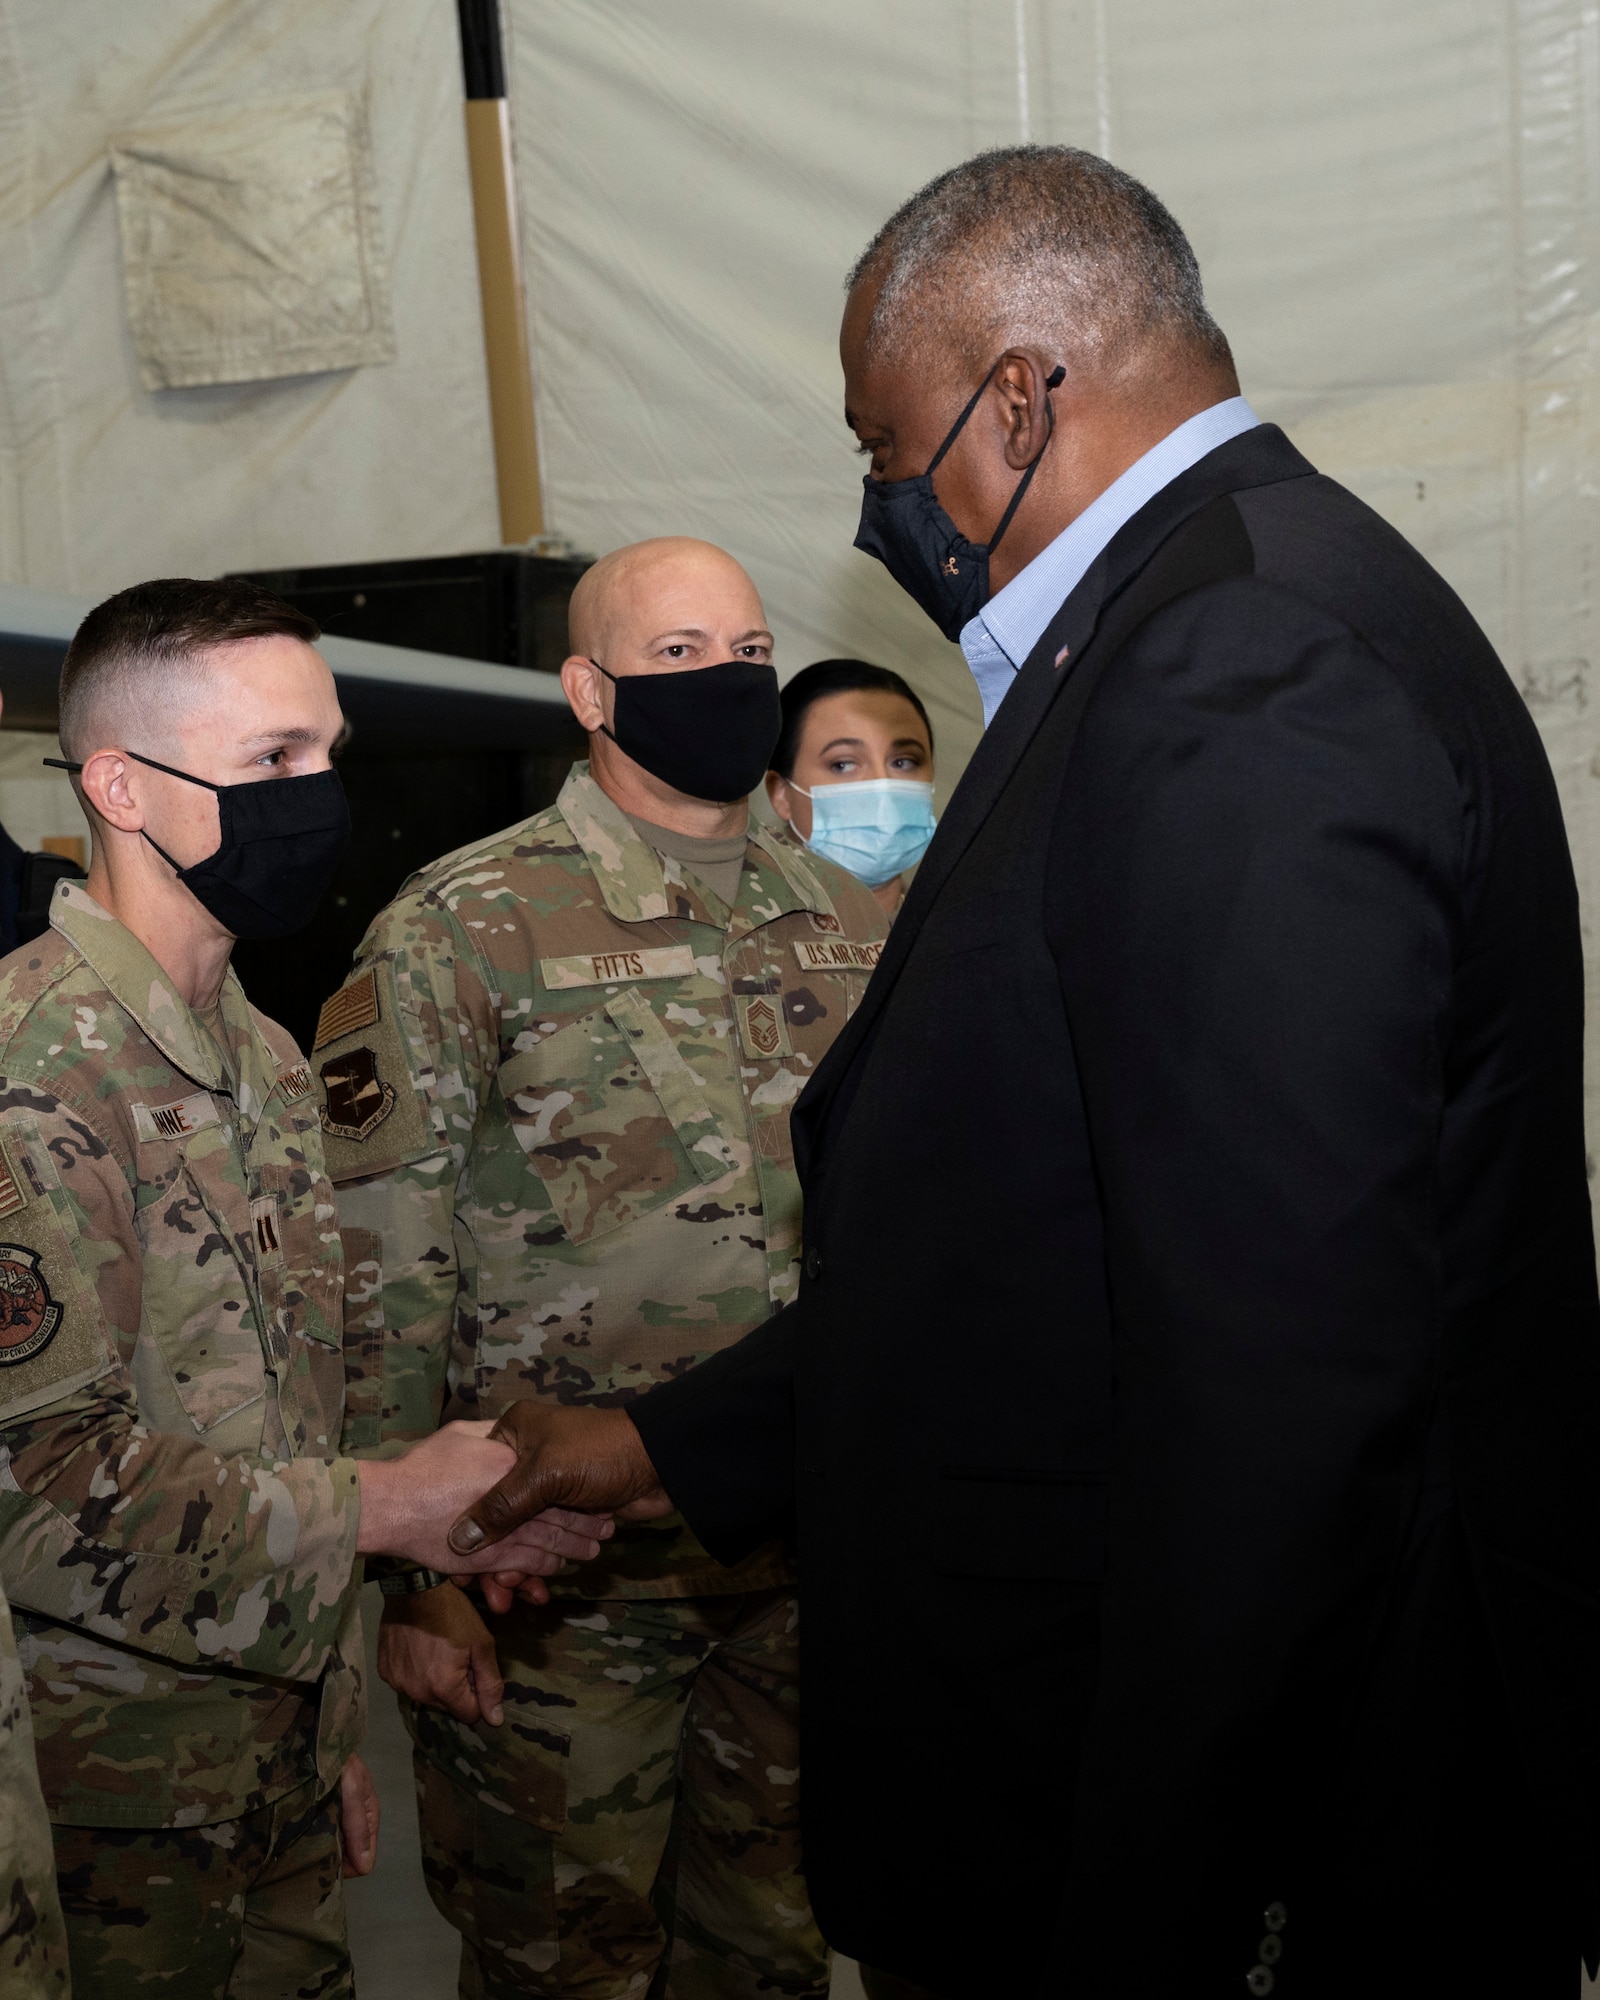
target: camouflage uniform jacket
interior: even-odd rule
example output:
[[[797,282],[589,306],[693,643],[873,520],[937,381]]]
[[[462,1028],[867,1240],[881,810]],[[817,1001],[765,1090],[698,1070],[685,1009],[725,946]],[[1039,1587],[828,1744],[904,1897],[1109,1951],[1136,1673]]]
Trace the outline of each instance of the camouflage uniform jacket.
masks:
[[[66,2000],[69,1990],[68,1946],[58,1895],[55,1857],[50,1826],[41,1795],[28,1705],[8,1607],[0,1590],[0,1992],[9,2000]]]
[[[239,1816],[314,1778],[333,1784],[361,1726],[357,1466],[336,1456],[342,1415],[341,1254],[308,1067],[285,1032],[252,1011],[230,972],[220,1001],[235,1083],[216,1044],[142,945],[75,883],[58,887],[47,933],[0,963],[0,1571],[15,1611],[47,1805],[63,1824],[184,1827]]]
[[[619,1405],[734,1342],[795,1293],[801,1207],[789,1136],[789,1108],[860,997],[884,932],[879,905],[856,880],[776,831],[751,824],[736,907],[730,910],[682,864],[655,852],[579,763],[552,808],[415,876],[368,930],[352,978],[324,1007],[312,1060],[323,1092],[326,1142],[352,1262],[351,1367],[346,1445],[355,1451],[429,1434],[445,1417],[493,1415],[520,1397]],[[762,1551],[732,1572],[712,1562],[677,1517],[626,1532],[563,1586],[591,1596],[688,1596],[767,1586],[785,1576],[780,1552]]]

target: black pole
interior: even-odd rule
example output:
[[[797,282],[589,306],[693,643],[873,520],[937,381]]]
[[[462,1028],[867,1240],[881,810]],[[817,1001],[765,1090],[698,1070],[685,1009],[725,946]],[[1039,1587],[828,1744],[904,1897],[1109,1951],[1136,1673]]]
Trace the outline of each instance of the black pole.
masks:
[[[498,99],[506,96],[505,70],[498,0],[457,0],[466,98],[470,100]]]

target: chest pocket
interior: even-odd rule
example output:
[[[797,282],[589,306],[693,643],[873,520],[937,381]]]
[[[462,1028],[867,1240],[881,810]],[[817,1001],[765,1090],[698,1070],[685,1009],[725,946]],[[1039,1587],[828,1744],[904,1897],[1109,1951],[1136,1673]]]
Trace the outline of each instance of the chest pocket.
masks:
[[[642,994],[630,988],[500,1067],[498,1084],[514,1130],[568,1239],[586,1243],[723,1177],[742,1163],[738,1150],[723,1131],[700,1080]]]
[[[234,1165],[229,1137],[214,1126],[190,1139],[174,1163],[176,1169],[139,1209],[138,1228],[142,1244],[141,1339],[160,1351],[175,1399],[194,1429],[222,1450],[250,1449],[260,1438],[265,1405],[265,1360],[250,1275],[252,1260],[249,1242],[239,1240],[229,1225],[230,1214],[244,1203],[229,1198]],[[162,1429],[161,1397],[153,1383],[140,1382],[141,1403]],[[155,1181],[149,1163],[141,1161],[141,1171]]]

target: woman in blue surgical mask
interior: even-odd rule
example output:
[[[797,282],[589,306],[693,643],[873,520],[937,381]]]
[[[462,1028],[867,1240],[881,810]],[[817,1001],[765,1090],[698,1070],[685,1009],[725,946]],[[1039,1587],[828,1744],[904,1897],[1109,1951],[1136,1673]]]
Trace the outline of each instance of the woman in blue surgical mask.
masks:
[[[853,873],[872,890],[891,922],[904,895],[905,872],[919,862],[933,836],[933,736],[921,699],[897,673],[859,660],[837,659],[815,663],[794,676],[781,690],[783,726],[766,782],[774,812],[813,850]]]

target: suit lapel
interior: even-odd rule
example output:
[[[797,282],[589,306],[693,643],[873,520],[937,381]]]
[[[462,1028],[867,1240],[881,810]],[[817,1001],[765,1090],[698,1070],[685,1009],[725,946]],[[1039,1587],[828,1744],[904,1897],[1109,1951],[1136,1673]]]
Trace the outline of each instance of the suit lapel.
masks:
[[[860,1006],[830,1050],[794,1109],[795,1139],[802,1158],[811,1154],[834,1092],[888,1000],[928,914],[970,844],[988,820],[1054,701],[1085,671],[1093,642],[1103,636],[1114,648],[1131,628],[1126,618],[1105,616],[1126,592],[1136,622],[1155,606],[1136,607],[1137,582],[1165,543],[1205,506],[1230,493],[1316,472],[1276,426],[1262,426],[1218,448],[1161,491],[1118,532],[1055,614],[1019,673],[967,767],[901,909]]]

